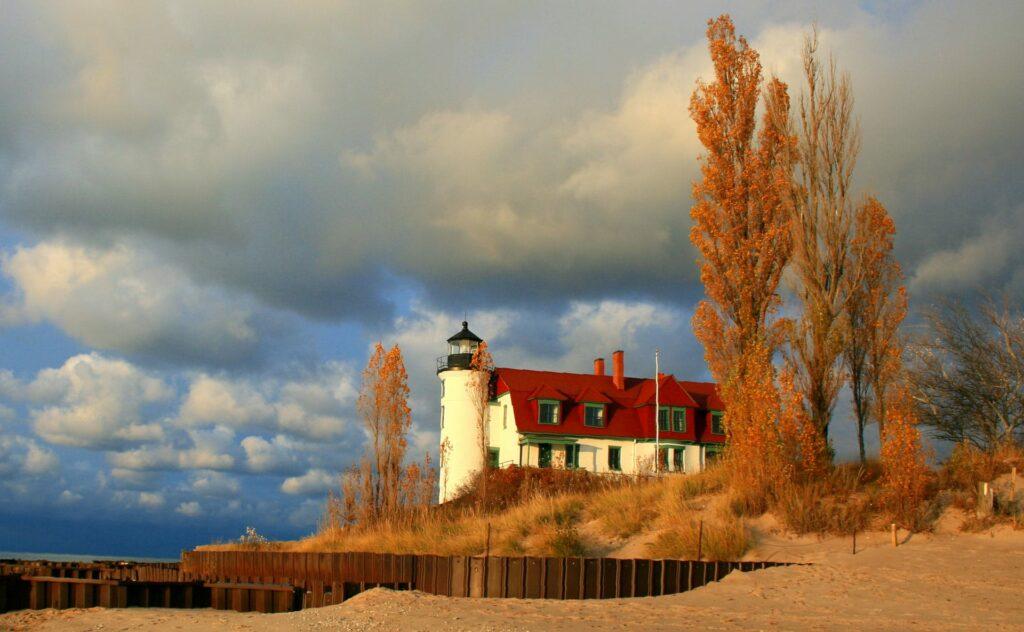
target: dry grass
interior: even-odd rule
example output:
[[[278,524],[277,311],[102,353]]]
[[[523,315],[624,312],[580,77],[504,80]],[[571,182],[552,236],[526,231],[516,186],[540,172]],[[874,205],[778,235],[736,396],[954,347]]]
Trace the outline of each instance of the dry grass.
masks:
[[[236,542],[215,546],[220,549],[259,548],[302,551],[353,551],[458,555],[481,555],[487,548],[487,534],[490,529],[490,553],[498,555],[579,556],[600,555],[647,546],[650,556],[692,558],[697,555],[697,533],[700,521],[704,521],[703,557],[738,560],[752,545],[756,534],[746,519],[768,510],[786,530],[799,534],[845,534],[887,524],[877,465],[840,465],[819,480],[739,494],[730,486],[725,468],[716,467],[697,475],[673,475],[657,478],[607,480],[578,473],[565,474],[527,471],[500,472],[507,486],[493,485],[493,506],[481,508],[471,499],[434,508],[414,519],[343,528],[323,528],[320,533],[293,543]],[[972,511],[975,481],[1008,470],[1020,455],[1020,451],[988,457],[972,453],[961,454],[945,467],[940,477],[949,487],[924,509],[912,529],[928,530],[940,507],[951,504]],[[997,500],[995,521],[1021,524],[1020,502]],[[968,520],[965,529],[984,528],[985,521]]]
[[[644,482],[599,494],[588,501],[587,515],[597,521],[602,532],[609,536],[617,538],[628,538],[638,533],[656,517],[656,501],[660,493],[658,482]]]
[[[754,544],[752,533],[743,519],[727,515],[716,520],[705,521],[702,529],[700,521],[690,519],[684,520],[673,527],[660,532],[653,542],[648,545],[650,555],[655,558],[698,559],[698,553],[701,559],[714,560],[739,560]]]

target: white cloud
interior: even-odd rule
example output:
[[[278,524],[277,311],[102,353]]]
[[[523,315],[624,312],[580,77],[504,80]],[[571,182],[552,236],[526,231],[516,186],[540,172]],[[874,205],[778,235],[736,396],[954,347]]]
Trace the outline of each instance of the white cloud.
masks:
[[[84,497],[80,494],[76,493],[66,489],[62,491],[58,497],[58,503],[63,504],[74,504],[80,502]]]
[[[313,469],[300,476],[286,478],[281,485],[281,489],[284,493],[294,495],[320,495],[324,493],[338,482],[338,475],[333,475],[325,470],[319,469]]]
[[[175,510],[176,512],[189,517],[195,517],[200,515],[203,513],[200,504],[196,501],[189,501],[185,502],[181,502]]]
[[[22,246],[3,257],[0,268],[15,286],[16,300],[3,307],[7,322],[47,320],[87,345],[101,349],[221,363],[250,355],[258,343],[251,301],[227,299],[223,292],[196,285],[178,269],[156,259],[152,253],[122,244],[108,249],[90,248],[55,239],[29,247]]]
[[[246,455],[246,465],[248,470],[255,473],[285,473],[294,472],[301,469],[303,461],[302,454],[304,447],[302,443],[283,435],[277,435],[270,440],[257,436],[250,436],[243,438],[240,444]]]
[[[191,476],[190,483],[191,490],[201,496],[207,497],[230,498],[238,495],[241,488],[239,480],[219,472],[212,471],[206,472],[195,473]]]
[[[43,369],[26,388],[25,393],[32,400],[45,406],[33,409],[31,415],[34,429],[43,438],[52,443],[79,447],[109,449],[134,443],[157,440],[163,436],[163,426],[143,421],[143,413],[146,406],[168,400],[173,394],[172,390],[161,380],[124,361],[111,359],[95,353],[71,357],[58,369]]]
[[[0,435],[0,475],[13,477],[20,476],[34,477],[53,473],[60,467],[60,462],[56,454],[47,448],[40,445],[33,439],[16,435]]]
[[[136,449],[108,453],[108,460],[114,467],[130,470],[187,470],[194,469],[231,470],[235,464],[235,458],[230,454],[220,453],[214,448],[204,446],[184,449],[167,446],[146,446]]]
[[[59,460],[53,452],[45,448],[39,446],[34,442],[30,442],[24,460],[23,468],[26,473],[31,474],[44,474],[56,470],[59,464]]]
[[[235,427],[257,427],[269,425],[272,421],[274,411],[257,389],[242,381],[200,375],[191,382],[187,396],[181,408],[180,420],[183,425],[190,426],[220,424]]]
[[[129,510],[136,508],[140,508],[150,510],[158,510],[165,506],[166,502],[165,496],[162,492],[148,491],[138,491],[116,490],[111,494],[110,498],[115,504]]]
[[[353,371],[346,365],[335,362],[327,362],[311,370],[303,370],[285,379],[265,379],[257,381],[221,376],[200,375],[192,380],[187,397],[181,407],[177,423],[184,427],[201,427],[216,424],[247,430],[264,429],[312,439],[326,439],[338,437],[347,427],[356,396]]]

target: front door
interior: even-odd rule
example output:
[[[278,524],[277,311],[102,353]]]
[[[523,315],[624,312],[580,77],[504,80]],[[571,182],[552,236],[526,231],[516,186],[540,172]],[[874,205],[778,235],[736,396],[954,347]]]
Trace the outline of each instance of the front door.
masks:
[[[552,454],[552,445],[547,443],[538,444],[539,455],[538,460],[538,466],[542,468],[547,468],[551,466]]]

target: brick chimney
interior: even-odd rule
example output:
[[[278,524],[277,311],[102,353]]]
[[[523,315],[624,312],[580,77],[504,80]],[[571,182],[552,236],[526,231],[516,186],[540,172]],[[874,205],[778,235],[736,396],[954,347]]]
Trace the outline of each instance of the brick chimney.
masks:
[[[594,361],[594,375],[601,376],[605,376],[605,362],[604,358],[596,358]]]
[[[624,352],[621,350],[617,350],[613,352],[613,382],[616,388],[620,390],[624,390]]]

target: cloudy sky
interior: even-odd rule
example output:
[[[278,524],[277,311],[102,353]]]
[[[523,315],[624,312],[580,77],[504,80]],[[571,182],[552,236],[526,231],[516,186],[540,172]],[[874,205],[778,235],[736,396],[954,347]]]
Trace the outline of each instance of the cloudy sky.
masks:
[[[696,380],[707,376],[688,322],[700,292],[688,238],[690,193],[699,148],[686,107],[697,77],[710,73],[703,35],[706,19],[727,10],[762,54],[765,67],[794,83],[802,34],[816,20],[823,43],[852,75],[864,138],[856,186],[882,198],[898,221],[898,247],[914,305],[983,288],[1024,297],[1024,165],[1022,4],[984,3],[430,2],[6,2],[0,15],[0,531],[0,549],[175,555],[181,547],[240,534],[248,524],[273,537],[295,537],[313,530],[325,492],[359,452],[364,437],[353,412],[359,373],[373,340],[403,346],[414,394],[415,451],[435,449],[438,390],[432,363],[465,314],[503,365],[586,371],[592,358],[624,347],[630,374],[649,374],[652,348],[660,346],[669,371]],[[840,455],[853,453],[851,423],[841,403],[833,430]]]

